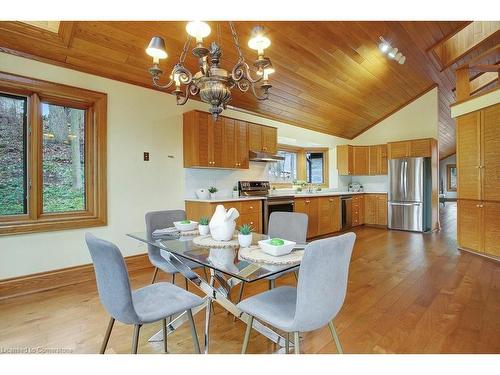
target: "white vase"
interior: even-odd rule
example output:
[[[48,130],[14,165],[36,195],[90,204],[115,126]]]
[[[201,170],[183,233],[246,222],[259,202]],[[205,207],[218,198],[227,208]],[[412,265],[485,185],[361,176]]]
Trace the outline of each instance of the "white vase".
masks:
[[[252,234],[247,234],[247,235],[239,233],[238,236],[238,241],[240,245],[240,247],[245,248],[250,246],[252,242]]]
[[[239,212],[234,208],[230,208],[227,212],[223,205],[219,204],[216,208],[214,213],[209,223],[210,231],[212,238],[217,241],[228,241],[232,239],[236,224],[235,220],[239,217]]]
[[[199,234],[202,235],[208,235],[209,233],[209,226],[207,225],[201,225],[201,223],[198,227],[199,231]]]

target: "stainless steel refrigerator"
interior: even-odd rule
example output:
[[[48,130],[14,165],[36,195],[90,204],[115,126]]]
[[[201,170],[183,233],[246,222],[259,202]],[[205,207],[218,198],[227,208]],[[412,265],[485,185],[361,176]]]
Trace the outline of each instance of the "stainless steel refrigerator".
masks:
[[[388,227],[392,229],[422,232],[431,231],[431,201],[432,185],[431,162],[431,158],[401,158],[401,159],[389,159],[389,183],[388,206]]]

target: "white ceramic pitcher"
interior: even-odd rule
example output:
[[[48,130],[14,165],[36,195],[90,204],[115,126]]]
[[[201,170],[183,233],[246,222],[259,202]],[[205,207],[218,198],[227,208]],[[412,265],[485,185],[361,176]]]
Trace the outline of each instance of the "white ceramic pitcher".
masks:
[[[209,226],[211,235],[214,240],[219,241],[228,241],[232,239],[235,230],[236,224],[235,220],[239,217],[239,211],[235,208],[230,208],[227,212],[223,205],[217,205],[215,212],[210,221]]]

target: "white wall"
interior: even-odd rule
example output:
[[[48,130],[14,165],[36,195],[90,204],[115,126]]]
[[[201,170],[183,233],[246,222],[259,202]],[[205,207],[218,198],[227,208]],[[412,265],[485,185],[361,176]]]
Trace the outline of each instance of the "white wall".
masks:
[[[348,143],[355,145],[364,145],[381,144],[393,141],[422,138],[438,138],[438,89],[434,88],[427,93],[401,109],[378,124],[360,135]]]
[[[448,191],[447,188],[447,165],[450,164],[456,164],[456,154],[454,154],[440,161],[439,166],[440,182],[439,186],[441,191],[441,187],[442,185],[444,190],[443,190],[446,195],[446,198],[457,198],[457,193],[456,191],[452,192]]]
[[[182,113],[194,109],[207,109],[205,104],[192,101],[181,107],[176,106],[174,97],[160,92],[6,54],[0,52],[0,71],[23,75],[108,93],[108,226],[88,229],[95,234],[116,243],[125,255],[129,255],[144,252],[145,246],[125,236],[128,232],[144,231],[144,213],[150,210],[184,208],[185,175],[182,165]],[[79,229],[0,237],[0,279],[89,263],[90,258],[82,237],[87,229]],[[347,141],[341,138],[330,136],[228,109],[225,115],[277,127],[279,136],[284,137],[291,143],[331,147]],[[143,151],[150,151],[150,162],[142,162]],[[336,165],[335,161],[331,159],[331,165]]]

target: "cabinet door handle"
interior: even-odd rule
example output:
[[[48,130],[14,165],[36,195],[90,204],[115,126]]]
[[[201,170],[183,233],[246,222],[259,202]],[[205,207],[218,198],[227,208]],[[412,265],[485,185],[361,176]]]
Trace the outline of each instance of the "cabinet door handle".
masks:
[[[311,201],[310,200],[306,200],[305,203],[310,203]]]
[[[252,225],[255,223],[252,221],[249,223]]]

